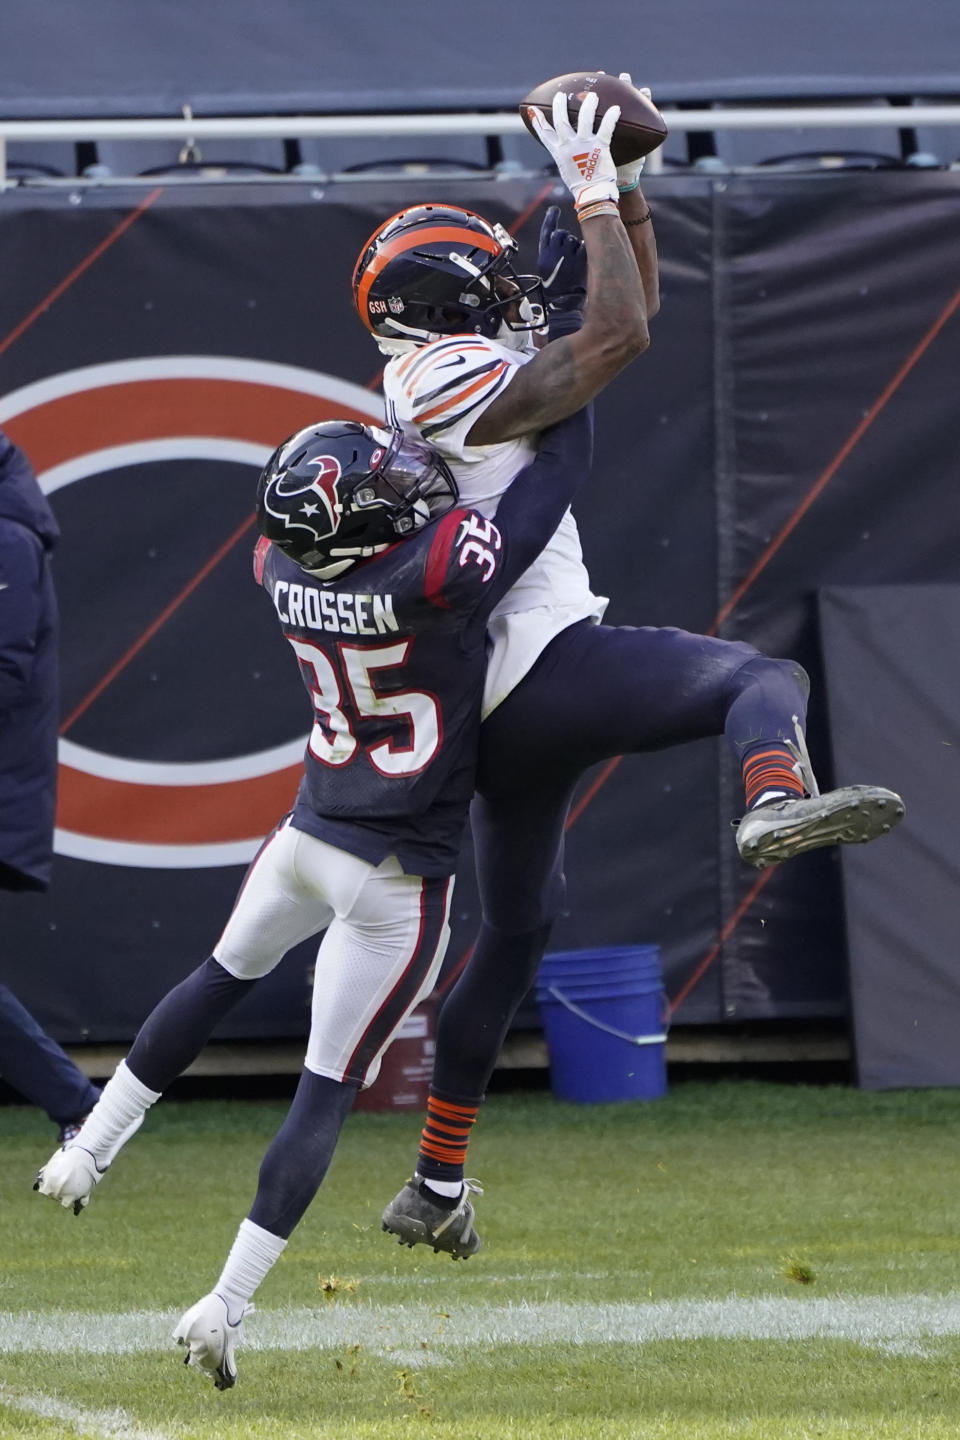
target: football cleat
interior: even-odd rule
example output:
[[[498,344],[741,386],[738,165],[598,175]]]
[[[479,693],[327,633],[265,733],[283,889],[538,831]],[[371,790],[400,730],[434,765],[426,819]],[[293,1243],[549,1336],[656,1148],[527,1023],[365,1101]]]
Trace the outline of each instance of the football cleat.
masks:
[[[474,1179],[464,1179],[460,1199],[452,1210],[431,1198],[431,1191],[420,1177],[415,1175],[386,1207],[382,1215],[382,1229],[397,1236],[400,1243],[412,1247],[418,1243],[431,1245],[435,1253],[446,1252],[455,1260],[473,1255],[480,1249],[481,1239],[474,1228],[475,1210],[469,1198],[471,1193],[482,1195],[483,1189]]]
[[[83,1128],[66,1144],[57,1150],[39,1171],[33,1185],[33,1189],[58,1201],[66,1209],[72,1208],[75,1215],[79,1215],[89,1202],[90,1195],[123,1146],[141,1126],[144,1118],[141,1114],[125,1129],[103,1158],[98,1161],[93,1154],[79,1143]]]
[[[749,812],[740,820],[736,833],[736,843],[741,857],[755,868],[762,869],[808,851],[832,844],[866,843],[892,830],[905,814],[903,799],[893,791],[880,786],[856,785],[839,788],[819,795],[771,802]]]
[[[183,1315],[173,1333],[173,1338],[178,1345],[189,1347],[184,1364],[196,1367],[209,1376],[219,1391],[234,1387],[237,1377],[233,1351],[239,1338],[243,1318],[253,1310],[253,1305],[247,1305],[236,1324],[231,1323],[226,1302],[219,1294],[212,1292],[200,1300]]]

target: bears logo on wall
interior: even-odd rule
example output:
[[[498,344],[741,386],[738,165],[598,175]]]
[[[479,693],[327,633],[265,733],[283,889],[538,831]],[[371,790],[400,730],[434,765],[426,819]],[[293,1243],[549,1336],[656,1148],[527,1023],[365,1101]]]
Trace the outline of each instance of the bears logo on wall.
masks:
[[[8,394],[0,402],[0,427],[30,456],[45,494],[115,468],[167,460],[224,460],[261,469],[281,437],[309,425],[337,417],[382,424],[382,407],[376,394],[326,374],[274,363],[215,356],[167,356],[90,366],[56,375]],[[97,863],[166,868],[246,864],[289,803],[302,765],[306,733],[281,746],[224,760],[178,764],[134,760],[96,751],[61,737],[56,853]]]

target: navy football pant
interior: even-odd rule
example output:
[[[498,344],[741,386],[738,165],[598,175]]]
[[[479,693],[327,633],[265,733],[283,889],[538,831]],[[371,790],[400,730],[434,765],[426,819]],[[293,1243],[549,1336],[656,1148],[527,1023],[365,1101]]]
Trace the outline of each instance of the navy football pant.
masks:
[[[60,1127],[79,1120],[91,1110],[99,1097],[99,1092],[55,1041],[44,1032],[38,1023],[6,986],[0,984],[0,1074],[6,1082],[32,1103],[45,1110],[50,1119]]]
[[[794,717],[804,726],[809,685],[805,671],[796,662],[766,658],[752,647],[670,628],[596,626],[584,620],[555,636],[532,670],[482,725],[477,794],[470,812],[483,921],[474,952],[443,1006],[438,1025],[434,1088],[444,1098],[474,1104],[484,1093],[509,1024],[535,977],[554,918],[564,903],[564,829],[574,788],[588,767],[617,755],[649,751],[702,738],[724,735],[739,761],[758,742],[795,740]]]

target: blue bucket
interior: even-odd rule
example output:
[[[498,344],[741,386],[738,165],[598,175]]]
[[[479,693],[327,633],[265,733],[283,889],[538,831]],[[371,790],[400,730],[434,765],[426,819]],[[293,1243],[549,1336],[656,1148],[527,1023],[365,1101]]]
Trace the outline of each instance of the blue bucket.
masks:
[[[549,1055],[552,1091],[559,1099],[588,1104],[659,1098],[666,1093],[666,1005],[661,976],[659,947],[648,945],[573,952],[558,952],[544,957],[537,979],[537,997],[540,1003]]]
[[[538,978],[540,982],[546,976],[595,980],[604,979],[616,973],[626,973],[638,979],[660,981],[660,948],[656,945],[634,945],[549,953],[542,958]]]

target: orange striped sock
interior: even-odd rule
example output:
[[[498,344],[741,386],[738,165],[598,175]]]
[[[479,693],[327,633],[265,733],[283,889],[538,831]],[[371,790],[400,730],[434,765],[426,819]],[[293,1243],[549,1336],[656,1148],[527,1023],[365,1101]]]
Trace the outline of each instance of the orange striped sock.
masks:
[[[780,792],[787,798],[802,798],[804,793],[803,786],[794,769],[794,760],[788,746],[777,742],[764,742],[748,754],[743,762],[743,777],[747,810],[751,808],[759,797],[766,792]]]
[[[431,1091],[428,1098],[426,1121],[422,1132],[417,1164],[417,1173],[425,1179],[453,1181],[462,1180],[470,1132],[476,1119],[480,1103],[466,1103],[448,1101]]]

